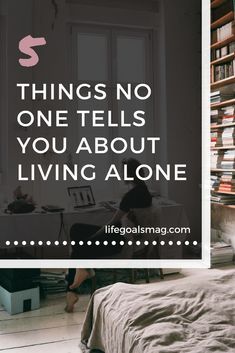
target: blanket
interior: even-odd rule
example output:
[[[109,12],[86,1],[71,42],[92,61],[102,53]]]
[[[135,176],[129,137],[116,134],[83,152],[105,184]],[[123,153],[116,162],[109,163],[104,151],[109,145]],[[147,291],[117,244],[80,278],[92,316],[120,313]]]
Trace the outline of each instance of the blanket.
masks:
[[[119,283],[97,290],[90,301],[82,331],[82,352],[91,352],[94,348],[107,353],[224,353],[235,353],[235,270],[230,270],[220,275],[211,273],[204,276],[201,269],[201,275],[170,281],[145,285],[134,285]]]

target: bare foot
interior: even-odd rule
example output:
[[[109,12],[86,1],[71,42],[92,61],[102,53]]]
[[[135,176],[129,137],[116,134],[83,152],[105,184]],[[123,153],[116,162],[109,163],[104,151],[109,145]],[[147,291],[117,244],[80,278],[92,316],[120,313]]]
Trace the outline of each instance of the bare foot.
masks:
[[[95,273],[94,272],[93,270],[88,271],[87,269],[76,269],[76,273],[75,275],[73,284],[72,285],[71,284],[69,288],[73,290],[73,289],[77,288],[87,279],[93,277]]]
[[[74,306],[78,300],[78,294],[77,294],[74,292],[67,292],[66,299],[67,304],[64,310],[69,313],[72,313],[74,310]]]

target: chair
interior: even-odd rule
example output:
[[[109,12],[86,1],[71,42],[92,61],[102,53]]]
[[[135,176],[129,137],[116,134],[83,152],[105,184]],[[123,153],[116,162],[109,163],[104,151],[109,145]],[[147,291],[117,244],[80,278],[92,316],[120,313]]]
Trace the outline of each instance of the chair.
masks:
[[[123,225],[125,227],[134,227],[138,226],[147,227],[155,227],[160,226],[161,222],[161,209],[157,204],[153,204],[147,208],[140,208],[132,209],[127,217],[124,218]],[[133,259],[159,259],[160,257],[159,244],[158,240],[157,245],[153,245],[152,240],[152,235],[144,233],[145,234],[139,234],[136,236],[132,235],[133,247]],[[164,280],[164,277],[162,269],[159,269],[160,278]],[[146,283],[149,283],[149,276],[147,268],[146,271]],[[140,240],[140,245],[137,245],[137,240]],[[148,245],[143,244],[146,241],[148,241]]]

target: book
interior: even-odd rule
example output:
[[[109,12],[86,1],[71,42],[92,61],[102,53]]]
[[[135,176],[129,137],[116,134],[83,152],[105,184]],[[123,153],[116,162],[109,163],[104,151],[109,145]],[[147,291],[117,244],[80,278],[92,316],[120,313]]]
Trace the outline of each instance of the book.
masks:
[[[219,103],[224,101],[227,100],[234,98],[234,94],[231,93],[231,94],[222,93],[221,91],[215,91],[211,93],[210,96],[211,103]]]
[[[212,242],[211,245],[211,263],[214,264],[221,263],[225,263],[232,262],[233,260],[234,255],[234,251],[233,247],[229,244],[223,241],[219,241],[215,242]]]
[[[45,294],[61,293],[66,291],[67,285],[67,283],[64,272],[41,272],[40,276],[35,277],[34,280],[35,283],[39,284]]]
[[[235,61],[234,60],[221,64],[215,65],[214,68],[214,73],[213,78],[214,76],[214,81],[212,82],[216,82],[230,77],[234,76],[235,72]]]

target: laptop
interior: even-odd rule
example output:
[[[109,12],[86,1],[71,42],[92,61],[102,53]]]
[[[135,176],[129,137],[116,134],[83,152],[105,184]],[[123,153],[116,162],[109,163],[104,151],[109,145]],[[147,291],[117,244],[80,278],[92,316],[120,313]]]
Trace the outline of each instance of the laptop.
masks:
[[[71,187],[68,187],[68,194],[71,199],[72,203],[74,209],[83,208],[88,208],[96,205],[96,204],[92,190],[91,186],[89,185],[85,186]]]

